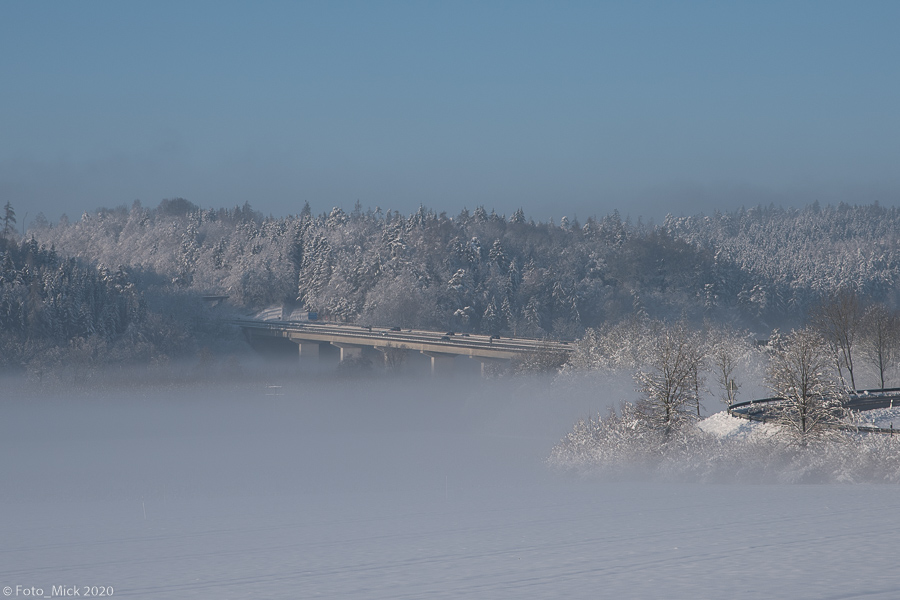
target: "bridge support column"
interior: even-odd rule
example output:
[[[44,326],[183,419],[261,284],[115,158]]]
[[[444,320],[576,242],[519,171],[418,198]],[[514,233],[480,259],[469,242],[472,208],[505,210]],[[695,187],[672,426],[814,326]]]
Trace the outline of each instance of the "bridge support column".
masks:
[[[350,359],[360,359],[362,352],[362,347],[357,345],[333,343],[332,344],[340,349],[340,361],[343,362]]]
[[[431,374],[451,374],[454,369],[454,359],[456,355],[436,352],[429,352],[423,351],[422,353],[430,358]]]
[[[312,359],[318,359],[320,355],[320,346],[319,342],[292,340],[298,344],[299,352],[299,356],[301,360]]]
[[[490,370],[493,366],[504,364],[508,362],[508,360],[504,359],[487,358],[472,356],[469,357],[476,360],[480,361],[480,369],[482,377],[487,376]]]

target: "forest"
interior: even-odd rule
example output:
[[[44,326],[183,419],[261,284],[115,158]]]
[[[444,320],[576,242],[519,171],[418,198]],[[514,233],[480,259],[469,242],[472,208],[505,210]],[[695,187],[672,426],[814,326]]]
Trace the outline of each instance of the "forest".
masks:
[[[236,313],[251,314],[274,305],[315,311],[324,319],[365,324],[443,329],[573,341],[636,316],[670,322],[726,324],[765,340],[775,328],[787,330],[804,324],[811,311],[837,292],[850,291],[864,302],[895,309],[900,266],[898,209],[872,205],[807,206],[801,209],[761,206],[724,213],[667,218],[660,224],[622,217],[617,211],[602,217],[536,222],[519,209],[509,217],[478,207],[452,216],[423,207],[409,215],[357,206],[313,215],[307,203],[295,214],[282,217],[263,216],[248,204],[232,208],[206,209],[177,197],[149,209],[140,203],[86,212],[76,221],[63,216],[56,224],[39,215],[19,234],[9,201],[0,244],[0,369],[41,371],[72,360],[95,363],[151,363],[200,352],[225,330],[222,319]],[[202,301],[203,296],[228,295],[228,306],[213,309]]]

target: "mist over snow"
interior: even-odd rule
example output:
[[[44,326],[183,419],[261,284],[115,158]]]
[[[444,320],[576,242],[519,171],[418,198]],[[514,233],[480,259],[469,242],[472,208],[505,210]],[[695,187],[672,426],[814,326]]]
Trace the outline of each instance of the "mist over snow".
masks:
[[[900,599],[897,565],[900,441],[894,434],[860,436],[859,425],[900,426],[894,406],[853,414],[856,390],[872,388],[866,408],[887,405],[884,388],[900,385],[899,3],[361,2],[19,2],[0,3],[0,587],[3,598],[105,595],[130,598],[536,599]],[[764,409],[739,403],[772,397],[764,425],[732,416],[762,417]],[[449,350],[482,354],[453,359],[454,376],[429,376],[450,365]],[[313,335],[310,320],[351,336]]]
[[[598,590],[615,598],[812,598],[836,594],[891,598],[900,590],[892,559],[896,536],[894,486],[703,485],[633,479],[612,481],[560,473],[546,467],[546,454],[578,418],[605,412],[631,391],[627,380],[568,377],[488,380],[341,379],[319,375],[298,376],[276,371],[238,383],[111,385],[69,391],[30,393],[23,387],[0,403],[0,499],[0,586],[109,585],[123,597],[410,598],[597,597]]]
[[[136,391],[118,386],[57,393],[53,397],[11,398],[4,403],[4,439],[13,458],[7,465],[22,483],[2,492],[11,499],[41,499],[62,488],[67,498],[155,497],[164,494],[169,498],[230,494],[257,496],[361,491],[429,488],[443,492],[446,478],[479,482],[523,469],[538,468],[547,448],[578,416],[596,410],[597,401],[584,390],[567,389],[566,396],[547,400],[552,388],[548,382],[484,383],[461,380],[335,380],[334,376],[310,376],[308,381],[291,378],[256,381],[252,384],[152,387]],[[497,453],[504,457],[502,468],[490,469]],[[110,479],[103,487],[94,485],[97,477]]]

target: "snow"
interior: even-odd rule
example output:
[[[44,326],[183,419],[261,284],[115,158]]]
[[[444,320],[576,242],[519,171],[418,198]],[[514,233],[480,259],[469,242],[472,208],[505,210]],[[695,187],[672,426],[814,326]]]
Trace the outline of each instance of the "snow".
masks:
[[[894,423],[900,429],[900,407],[876,409],[865,411],[857,411],[853,413],[857,420],[856,423],[861,426],[871,426],[885,428],[890,428]]]
[[[544,384],[471,386],[420,384],[278,382],[285,396],[266,397],[265,386],[207,390],[173,389],[122,398],[115,392],[51,399],[16,399],[0,404],[0,500],[0,586],[112,585],[116,597],[141,598],[713,598],[900,598],[900,574],[896,569],[898,489],[890,485],[702,485],[637,481],[606,481],[558,474],[541,461],[578,416],[601,412],[608,401],[592,389],[562,393]],[[728,436],[741,429],[718,415],[708,422]]]
[[[747,420],[731,416],[726,410],[709,416],[698,423],[698,427],[705,432],[726,440],[745,441],[769,437],[776,434],[779,430],[777,425]]]

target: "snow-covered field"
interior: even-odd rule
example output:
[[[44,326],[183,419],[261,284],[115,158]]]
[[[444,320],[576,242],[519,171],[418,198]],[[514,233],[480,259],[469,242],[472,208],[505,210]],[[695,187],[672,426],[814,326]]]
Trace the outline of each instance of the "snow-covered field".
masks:
[[[610,390],[551,387],[539,382],[462,386],[438,382],[278,383],[285,387],[193,388],[72,395],[64,398],[4,398],[0,411],[0,587],[42,588],[48,596],[53,586],[113,586],[115,597],[160,598],[839,598],[891,599],[900,597],[896,552],[900,531],[900,490],[890,485],[704,485],[634,481],[605,482],[552,472],[541,461],[577,419],[620,399],[603,396]]]

